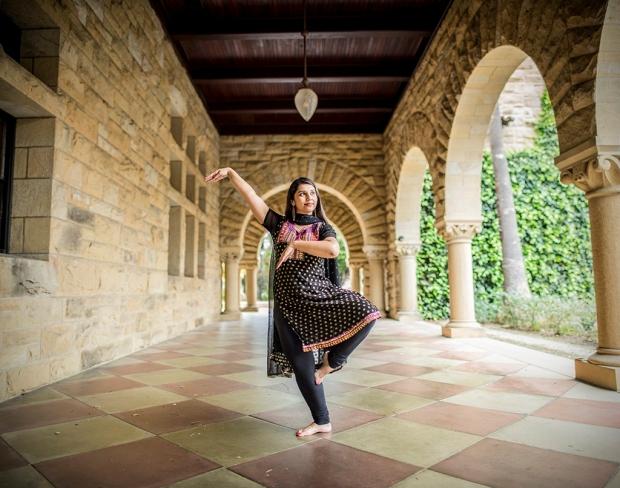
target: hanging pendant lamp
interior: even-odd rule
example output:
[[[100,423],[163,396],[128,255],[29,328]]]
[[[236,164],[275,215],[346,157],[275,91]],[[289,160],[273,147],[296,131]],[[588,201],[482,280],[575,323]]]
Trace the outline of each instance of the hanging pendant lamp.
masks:
[[[306,15],[306,0],[304,0],[304,29],[303,33],[304,49],[304,75],[302,83],[303,87],[299,89],[295,96],[295,106],[302,117],[305,121],[309,121],[315,112],[318,105],[318,96],[312,89],[308,87],[307,72],[307,61],[306,44],[307,38]]]

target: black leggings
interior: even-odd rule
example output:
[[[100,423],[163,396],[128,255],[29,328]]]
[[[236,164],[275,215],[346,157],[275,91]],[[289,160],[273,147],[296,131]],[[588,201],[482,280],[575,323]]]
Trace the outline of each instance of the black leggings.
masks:
[[[314,422],[319,425],[328,424],[330,420],[324,392],[323,385],[316,385],[314,375],[315,369],[314,356],[312,352],[304,352],[299,338],[289,325],[287,320],[276,305],[274,309],[274,321],[283,351],[291,362],[298,387],[311,412]],[[356,347],[362,342],[375,324],[375,319],[353,336],[329,349],[328,361],[331,368],[336,368],[343,364]]]

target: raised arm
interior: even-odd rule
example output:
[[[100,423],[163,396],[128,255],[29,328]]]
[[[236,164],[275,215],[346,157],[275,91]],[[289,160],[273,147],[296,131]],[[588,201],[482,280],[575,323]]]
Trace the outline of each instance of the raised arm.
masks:
[[[206,182],[218,182],[228,177],[232,184],[248,204],[253,214],[260,224],[262,225],[269,208],[264,201],[257,195],[255,191],[236,171],[229,167],[224,168],[220,168],[204,178]]]

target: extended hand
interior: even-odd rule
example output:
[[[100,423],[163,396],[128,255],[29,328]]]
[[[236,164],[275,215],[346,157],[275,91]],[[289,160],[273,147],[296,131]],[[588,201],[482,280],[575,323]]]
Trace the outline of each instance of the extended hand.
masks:
[[[214,171],[214,172],[207,176],[205,176],[205,182],[216,182],[222,180],[227,177],[228,177],[229,173],[232,169],[227,167],[225,168],[220,168]]]

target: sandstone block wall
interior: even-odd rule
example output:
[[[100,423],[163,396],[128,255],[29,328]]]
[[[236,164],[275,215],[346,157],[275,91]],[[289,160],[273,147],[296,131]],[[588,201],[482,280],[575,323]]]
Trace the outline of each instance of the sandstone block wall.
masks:
[[[48,21],[44,27],[57,34],[57,71],[48,65],[34,43],[21,61],[2,55],[0,61],[3,96],[13,96],[17,130],[10,253],[0,257],[0,401],[97,365],[217,319],[220,312],[219,187],[205,185],[201,177],[219,165],[219,137],[147,0],[116,2],[56,2],[44,0],[32,4]]]

